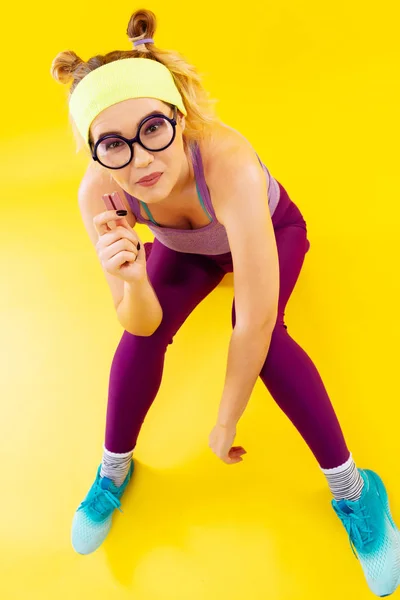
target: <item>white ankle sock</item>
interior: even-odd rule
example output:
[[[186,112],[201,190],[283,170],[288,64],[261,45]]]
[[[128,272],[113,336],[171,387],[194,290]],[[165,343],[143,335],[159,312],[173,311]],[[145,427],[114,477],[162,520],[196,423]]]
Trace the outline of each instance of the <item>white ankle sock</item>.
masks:
[[[132,458],[133,450],[126,453],[119,454],[110,452],[103,445],[103,456],[100,474],[101,477],[109,477],[117,487],[121,486],[125,479],[130,467]]]
[[[329,469],[321,469],[327,479],[329,487],[336,501],[344,499],[354,501],[358,500],[361,496],[364,484],[364,482],[354,462],[351,453],[349,459],[343,464],[335,468]]]

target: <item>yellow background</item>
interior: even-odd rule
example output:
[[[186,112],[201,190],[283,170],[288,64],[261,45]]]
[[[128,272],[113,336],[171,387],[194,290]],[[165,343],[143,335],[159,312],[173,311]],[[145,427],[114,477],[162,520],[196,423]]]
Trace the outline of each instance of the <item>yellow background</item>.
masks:
[[[228,468],[211,453],[207,444],[222,391],[229,339],[232,281],[228,279],[196,309],[169,347],[161,390],[143,428],[136,451],[137,473],[123,500],[123,515],[116,511],[112,531],[102,548],[85,558],[74,553],[69,540],[72,516],[92,483],[101,459],[110,364],[122,333],[97,257],[83,226],[77,203],[77,189],[86,165],[84,156],[77,155],[67,116],[67,89],[50,78],[50,62],[59,51],[73,49],[85,60],[98,53],[131,47],[125,33],[130,14],[143,6],[125,2],[69,2],[64,4],[8,3],[1,38],[1,285],[1,391],[0,595],[3,600],[69,599],[202,600],[236,600],[367,599],[371,596],[343,528],[330,506],[331,495],[315,460],[297,432],[259,382],[238,428],[237,442],[248,450],[243,463]],[[307,220],[311,248],[287,311],[288,330],[313,358],[326,384],[358,466],[376,469],[386,482],[394,515],[400,523],[398,354],[399,332],[399,88],[398,3],[290,1],[169,3],[158,0],[144,5],[158,15],[157,45],[177,49],[204,74],[204,84],[219,101],[218,112],[223,121],[246,135],[275,177],[285,186]],[[152,237],[141,225],[138,234],[146,241]]]

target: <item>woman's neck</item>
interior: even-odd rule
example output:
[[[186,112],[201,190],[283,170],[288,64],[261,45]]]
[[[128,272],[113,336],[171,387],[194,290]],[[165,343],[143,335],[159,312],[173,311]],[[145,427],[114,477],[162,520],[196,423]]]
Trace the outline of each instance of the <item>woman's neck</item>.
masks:
[[[181,170],[177,181],[170,194],[165,200],[165,204],[172,208],[175,206],[179,206],[179,203],[182,202],[182,198],[185,194],[192,186],[195,180],[194,170],[192,161],[191,150],[188,144],[184,143],[184,159],[182,162]]]

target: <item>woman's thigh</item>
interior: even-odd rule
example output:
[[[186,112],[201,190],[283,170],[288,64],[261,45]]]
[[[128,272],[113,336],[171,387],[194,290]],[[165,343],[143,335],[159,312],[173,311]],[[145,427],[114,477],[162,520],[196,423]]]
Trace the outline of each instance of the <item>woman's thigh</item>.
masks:
[[[304,262],[305,256],[310,247],[310,244],[307,237],[307,231],[306,224],[297,208],[293,205],[296,210],[294,214],[288,215],[286,221],[282,220],[279,227],[274,230],[278,254],[280,283],[279,290],[278,313],[277,323],[283,323],[286,306],[298,279]],[[232,310],[232,323],[234,327],[236,321],[235,310],[235,301],[233,301]]]
[[[286,306],[298,279],[304,262],[305,256],[310,246],[307,236],[307,231],[305,227],[291,224],[280,228],[275,231],[279,262],[280,284],[278,308],[278,318],[283,320]]]
[[[199,255],[178,252],[171,250],[155,239],[152,244],[145,243],[148,277],[163,310],[163,319],[161,325],[149,340],[154,336],[159,337],[167,336],[168,340],[173,337],[183,323],[198,304],[217,286],[224,276],[223,270],[206,257]]]

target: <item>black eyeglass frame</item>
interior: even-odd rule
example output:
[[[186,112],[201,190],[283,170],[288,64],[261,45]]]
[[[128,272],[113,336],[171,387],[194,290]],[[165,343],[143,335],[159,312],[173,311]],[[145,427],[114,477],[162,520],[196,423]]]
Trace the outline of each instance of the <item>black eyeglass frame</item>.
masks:
[[[172,118],[168,117],[162,113],[154,114],[147,116],[138,126],[137,134],[133,139],[129,139],[117,134],[111,134],[101,137],[96,143],[93,150],[92,155],[93,160],[98,162],[106,168],[114,170],[120,169],[126,167],[131,161],[133,157],[133,144],[138,143],[145,149],[150,152],[157,152],[162,151],[169,147],[173,142],[176,136],[177,114],[177,107],[174,105],[174,113]],[[172,126],[173,130],[173,134],[172,138],[168,144],[162,148],[156,150],[148,148],[144,145],[140,139],[140,133],[143,126],[149,121],[157,117],[161,117],[167,120]],[[120,139],[127,143],[130,149],[131,155],[129,160],[123,165],[119,167],[111,167],[102,163],[97,154],[97,148],[100,143],[109,138],[116,139]],[[90,148],[92,144],[89,139]]]

